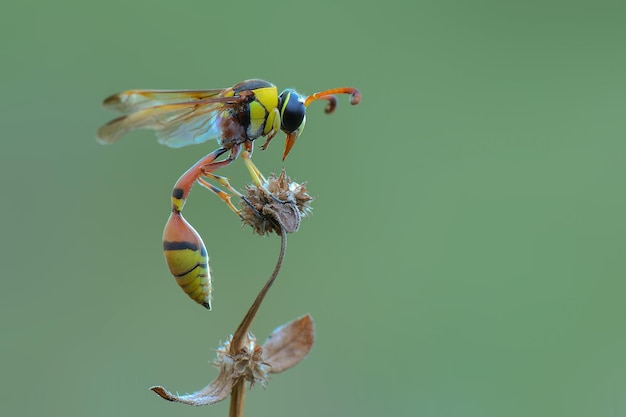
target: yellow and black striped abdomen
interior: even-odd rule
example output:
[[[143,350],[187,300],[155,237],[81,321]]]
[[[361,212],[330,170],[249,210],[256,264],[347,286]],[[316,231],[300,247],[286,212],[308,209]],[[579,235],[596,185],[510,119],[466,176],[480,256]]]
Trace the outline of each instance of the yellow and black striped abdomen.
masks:
[[[210,310],[211,293],[212,289],[210,272],[208,262],[208,254],[200,236],[178,211],[173,211],[170,216],[166,225],[163,236],[163,247],[166,261],[171,272],[174,276],[178,284],[190,298]]]

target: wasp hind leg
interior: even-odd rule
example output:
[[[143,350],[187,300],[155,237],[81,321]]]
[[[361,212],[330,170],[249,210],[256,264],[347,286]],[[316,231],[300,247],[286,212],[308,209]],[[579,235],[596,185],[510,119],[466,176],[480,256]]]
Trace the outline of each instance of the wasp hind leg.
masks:
[[[210,183],[204,179],[200,177],[197,180],[198,183],[212,192],[218,197],[239,217],[241,217],[240,210],[235,207],[231,201],[232,196],[235,195],[241,198],[244,198],[243,194],[239,192],[239,191],[232,187],[227,177],[220,176],[209,172],[203,175],[214,180],[218,182],[232,193],[232,195],[224,191]]]
[[[218,175],[207,169],[203,172],[203,176],[214,180],[230,192],[230,194],[208,182],[204,178],[198,177],[196,181],[201,185],[216,195],[236,214],[241,218],[241,211],[234,206],[231,200],[233,195],[238,197],[252,207],[251,203],[247,199],[244,195],[232,186],[228,178],[223,176]],[[252,150],[252,145],[247,143],[243,146],[247,148],[241,152],[241,157],[244,162],[254,184],[259,187],[264,187],[267,181],[261,172],[251,160]],[[212,165],[207,166],[212,168]]]

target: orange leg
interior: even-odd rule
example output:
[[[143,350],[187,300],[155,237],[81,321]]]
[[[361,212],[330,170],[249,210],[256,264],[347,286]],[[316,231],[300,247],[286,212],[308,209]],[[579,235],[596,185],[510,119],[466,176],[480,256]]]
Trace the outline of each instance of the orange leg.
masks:
[[[217,187],[200,177],[197,180],[198,183],[215,194],[236,214],[241,217],[240,210],[235,207],[231,202],[231,198],[233,195],[238,197],[247,202],[245,196],[231,185],[227,177],[217,175],[211,172],[207,172],[205,171],[203,175],[216,181],[228,190],[230,194]],[[251,160],[251,151],[246,149],[240,154],[248,170],[255,185],[262,186],[268,181],[265,178],[256,166]]]
[[[236,214],[240,217],[240,210],[238,209],[232,204],[231,199],[232,195],[235,195],[241,198],[245,197],[241,193],[232,187],[229,181],[226,177],[216,175],[212,173],[205,173],[204,175],[210,178],[215,180],[221,184],[233,194],[230,194],[213,185],[207,181],[202,178],[198,178],[197,182],[204,187],[215,194]]]

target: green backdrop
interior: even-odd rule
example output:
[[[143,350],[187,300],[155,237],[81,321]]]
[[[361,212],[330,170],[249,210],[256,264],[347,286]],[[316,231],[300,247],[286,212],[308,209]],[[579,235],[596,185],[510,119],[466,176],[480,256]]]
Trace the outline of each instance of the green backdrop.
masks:
[[[213,349],[234,330],[244,311],[274,266],[279,240],[254,236],[214,196],[196,187],[184,214],[203,236],[211,257],[214,280],[214,310],[209,313],[186,298],[167,271],[159,240],[169,211],[170,188],[184,170],[215,147],[215,143],[175,150],[158,145],[152,132],[137,132],[108,148],[95,142],[95,129],[114,116],[99,107],[104,96],[129,88],[217,88],[257,77],[307,93],[340,86],[360,87],[364,101],[354,108],[342,96],[336,114],[325,116],[322,103],[310,107],[306,129],[283,165],[281,159],[284,134],[280,134],[265,153],[257,149],[254,159],[265,174],[286,167],[293,180],[306,181],[315,198],[313,214],[290,239],[285,266],[252,329],[262,341],[275,327],[310,311],[317,324],[317,341],[308,358],[297,367],[273,378],[267,389],[255,388],[247,396],[246,415],[488,417],[626,416],[625,235],[626,6],[620,1],[391,1],[374,4],[357,1],[275,2],[111,1],[5,2],[0,7],[0,178],[2,185],[0,326],[0,414],[8,416],[225,416],[228,403],[199,409],[163,401],[147,389],[155,383],[182,393],[201,388],[215,376]],[[239,189],[249,180],[239,160],[223,171]]]

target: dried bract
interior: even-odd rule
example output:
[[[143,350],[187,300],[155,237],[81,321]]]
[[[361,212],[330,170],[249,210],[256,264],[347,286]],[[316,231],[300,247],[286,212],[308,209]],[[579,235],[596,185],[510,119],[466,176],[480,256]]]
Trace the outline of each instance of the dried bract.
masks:
[[[266,340],[263,345],[263,359],[271,366],[270,373],[279,373],[299,363],[308,353],[312,347],[315,337],[315,333],[314,322],[309,314],[277,328],[272,333]]]

